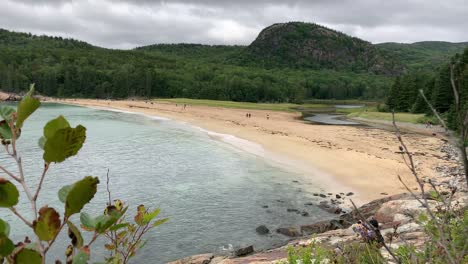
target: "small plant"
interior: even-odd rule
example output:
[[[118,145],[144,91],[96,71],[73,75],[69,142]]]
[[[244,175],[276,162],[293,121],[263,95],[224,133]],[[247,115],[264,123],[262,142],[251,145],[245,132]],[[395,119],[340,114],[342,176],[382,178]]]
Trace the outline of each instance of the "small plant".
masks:
[[[70,239],[70,244],[65,251],[66,263],[80,264],[87,263],[91,253],[90,248],[97,238],[102,237],[108,240],[105,246],[110,255],[104,260],[108,263],[127,263],[144,244],[143,237],[149,230],[167,221],[167,219],[156,219],[160,210],[148,210],[142,204],[138,207],[133,221],[127,221],[127,210],[122,201],[118,200],[111,202],[109,189],[109,201],[102,215],[92,216],[82,211],[83,207],[91,201],[97,191],[98,177],[88,176],[72,184],[65,186],[58,191],[58,199],[64,203],[64,211],[62,215],[54,208],[44,205],[38,209],[37,201],[45,177],[52,164],[62,162],[78,153],[86,140],[86,128],[80,125],[73,128],[62,115],[50,121],[44,126],[43,135],[39,140],[39,147],[44,150],[43,156],[44,166],[38,185],[34,190],[28,186],[23,170],[22,158],[17,151],[17,143],[20,137],[24,122],[31,115],[40,107],[40,101],[33,97],[34,88],[32,85],[30,90],[19,103],[17,109],[7,106],[0,106],[0,114],[3,119],[0,123],[0,138],[6,152],[15,162],[17,166],[17,174],[0,165],[0,170],[10,178],[10,180],[0,177],[0,208],[6,208],[28,226],[32,230],[33,236],[28,236],[22,242],[14,243],[10,238],[10,231],[9,224],[0,218],[0,262],[27,264],[45,263],[47,254],[61,232],[66,228]],[[15,183],[20,186],[30,202],[33,213],[33,219],[27,219],[16,209],[20,193]],[[80,230],[70,219],[74,215],[80,213],[81,228],[92,233],[92,239],[86,244]],[[34,242],[29,238],[35,236]]]

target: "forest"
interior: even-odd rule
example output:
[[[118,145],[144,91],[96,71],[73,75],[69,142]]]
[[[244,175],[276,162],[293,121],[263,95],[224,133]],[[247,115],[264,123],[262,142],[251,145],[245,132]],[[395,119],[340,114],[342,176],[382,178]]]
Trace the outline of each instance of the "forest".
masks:
[[[413,72],[397,77],[390,89],[386,102],[389,110],[394,110],[398,112],[424,113],[433,114],[419,91],[422,90],[425,96],[436,110],[447,118],[449,127],[455,130],[456,126],[454,103],[455,99],[452,84],[452,80],[459,90],[462,107],[468,107],[468,48],[461,54],[457,54],[436,70],[432,72]]]
[[[36,84],[37,91],[42,95],[62,97],[111,98],[117,99],[130,97],[149,98],[187,98],[258,102],[289,102],[300,103],[305,99],[375,99],[382,100],[393,83],[394,77],[366,72],[358,72],[347,69],[337,69],[331,68],[315,69],[295,67],[266,67],[249,63],[244,64],[234,58],[239,58],[245,50],[245,46],[213,46],[194,44],[166,44],[146,46],[129,50],[116,50],[97,47],[81,41],[58,37],[38,36],[27,33],[19,33],[0,29],[0,90],[21,93],[32,83]]]

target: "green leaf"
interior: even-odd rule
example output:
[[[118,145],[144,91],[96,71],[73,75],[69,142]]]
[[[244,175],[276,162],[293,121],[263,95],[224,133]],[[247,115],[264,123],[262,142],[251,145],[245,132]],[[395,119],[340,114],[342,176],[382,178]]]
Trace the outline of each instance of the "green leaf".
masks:
[[[0,234],[5,234],[7,237],[10,233],[10,228],[9,224],[5,221],[1,219],[0,220]]]
[[[44,149],[45,144],[46,140],[47,139],[43,136],[41,136],[38,141],[38,146],[42,149]]]
[[[160,209],[159,208],[153,211],[154,212],[144,214],[143,217],[143,224],[146,224],[150,222],[160,213]]]
[[[22,99],[18,105],[17,112],[17,114],[16,127],[20,129],[22,126],[24,122],[31,114],[35,112],[38,107],[39,109],[40,103],[41,105],[40,101],[32,96],[34,92],[34,85],[31,85],[30,90]]]
[[[73,257],[72,264],[86,264],[88,260],[89,256],[85,252],[81,251],[80,251]]]
[[[96,223],[95,219],[87,213],[86,212],[82,212],[80,215],[80,221],[82,226],[86,229],[90,230],[94,230],[95,229]]]
[[[68,221],[67,220],[67,224],[69,228],[68,233],[69,236],[72,240],[73,247],[80,248],[83,246],[83,239],[81,234],[79,230],[72,222]]]
[[[60,216],[54,208],[50,208],[46,206],[39,209],[39,216],[38,220],[33,222],[34,231],[39,238],[43,241],[50,241],[55,238],[59,231],[61,225]]]
[[[58,130],[66,128],[69,128],[70,126],[69,122],[61,115],[60,116],[56,118],[51,120],[44,126],[43,133],[45,138],[48,139],[52,138]]]
[[[93,198],[97,190],[97,184],[99,183],[99,179],[96,177],[88,176],[77,182],[74,183],[68,194],[66,198],[65,207],[65,216],[68,217],[76,213],[79,213],[86,203],[87,204]]]
[[[70,127],[57,130],[53,136],[53,137],[47,139],[44,146],[44,152],[43,159],[47,162],[54,162],[59,163],[72,156],[76,155],[81,148],[86,138],[86,128],[80,125],[75,128],[70,128]]]
[[[8,140],[13,138],[13,135],[9,125],[5,120],[1,120],[3,121],[0,121],[0,138]]]
[[[117,212],[114,212],[109,215],[102,215],[97,217],[96,220],[96,227],[95,225],[96,232],[101,233],[103,233],[118,221],[118,220],[121,216],[121,214]]]
[[[15,255],[15,259],[14,263],[17,264],[41,264],[42,262],[42,258],[39,252],[36,251],[32,249],[24,248],[23,248]]]
[[[7,236],[5,233],[0,233],[0,260],[5,257],[11,254],[15,247],[13,243]]]
[[[160,225],[168,221],[170,219],[168,218],[163,218],[165,219],[161,219],[157,221],[155,221],[152,225],[152,227],[155,227]]]
[[[111,232],[112,231],[116,231],[123,228],[127,227],[130,224],[128,223],[119,223],[121,224],[112,225],[114,226],[110,227]]]
[[[16,109],[12,107],[8,106],[0,106],[0,115],[4,120],[9,121],[10,121],[12,117],[11,116],[15,111],[16,113]]]
[[[59,190],[58,195],[59,199],[62,203],[66,203],[66,201],[68,194],[73,186],[74,185],[67,185],[65,186],[64,186]]]
[[[11,207],[17,204],[18,203],[19,193],[15,185],[9,181],[3,178],[0,178],[0,207]]]

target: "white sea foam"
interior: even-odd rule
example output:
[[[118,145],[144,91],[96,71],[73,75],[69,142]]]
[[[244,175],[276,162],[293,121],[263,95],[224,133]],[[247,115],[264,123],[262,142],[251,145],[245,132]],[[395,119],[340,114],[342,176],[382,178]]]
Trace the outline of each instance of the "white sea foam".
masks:
[[[114,108],[107,107],[93,106],[86,106],[86,107],[98,110],[109,111],[122,113],[129,114],[138,115],[146,117],[150,119],[164,121],[172,120],[171,119],[164,117],[152,115],[144,114],[144,113],[128,111]]]

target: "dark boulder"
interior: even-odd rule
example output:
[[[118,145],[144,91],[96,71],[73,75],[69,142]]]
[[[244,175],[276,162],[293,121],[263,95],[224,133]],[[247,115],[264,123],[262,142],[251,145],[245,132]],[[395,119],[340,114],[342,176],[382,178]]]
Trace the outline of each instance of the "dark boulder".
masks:
[[[288,228],[279,228],[275,231],[278,233],[286,236],[293,237],[297,237],[301,235],[301,233],[295,228],[292,227]]]
[[[261,225],[256,228],[256,232],[261,235],[264,235],[270,233],[270,231],[265,225]]]
[[[254,252],[254,249],[252,245],[250,245],[250,246],[242,248],[240,248],[236,250],[235,249],[234,255],[238,257],[243,256],[250,254]]]

